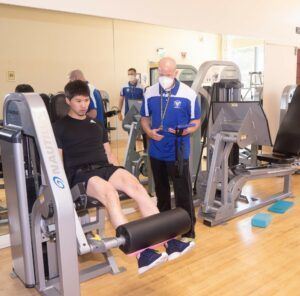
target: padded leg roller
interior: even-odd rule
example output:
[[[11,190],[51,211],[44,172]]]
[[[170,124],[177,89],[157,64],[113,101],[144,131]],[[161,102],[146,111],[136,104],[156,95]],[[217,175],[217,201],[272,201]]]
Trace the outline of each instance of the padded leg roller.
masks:
[[[120,246],[120,248],[124,253],[129,254],[134,252],[154,245],[175,237],[178,235],[185,233],[189,231],[191,227],[191,221],[189,216],[187,212],[181,208],[178,208],[164,212],[157,214],[119,226],[116,230],[117,237],[123,237],[125,240],[125,244]]]

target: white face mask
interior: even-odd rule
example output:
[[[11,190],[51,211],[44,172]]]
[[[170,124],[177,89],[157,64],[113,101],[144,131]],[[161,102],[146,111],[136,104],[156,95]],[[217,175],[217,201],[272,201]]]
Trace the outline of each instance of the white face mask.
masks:
[[[135,82],[136,78],[136,76],[134,75],[128,75],[129,82]]]
[[[160,76],[158,80],[159,80],[159,83],[164,90],[168,90],[172,87],[174,80],[175,79],[165,76]]]

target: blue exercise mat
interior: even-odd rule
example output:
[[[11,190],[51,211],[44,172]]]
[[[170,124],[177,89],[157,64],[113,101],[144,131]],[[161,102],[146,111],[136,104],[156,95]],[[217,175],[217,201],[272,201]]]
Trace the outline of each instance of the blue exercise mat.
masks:
[[[252,217],[251,222],[252,226],[263,228],[267,227],[270,223],[272,219],[272,218],[271,214],[265,213],[258,213]]]
[[[280,200],[280,201],[275,202],[273,205],[268,208],[268,211],[282,214],[284,213],[290,208],[294,205],[294,202]]]

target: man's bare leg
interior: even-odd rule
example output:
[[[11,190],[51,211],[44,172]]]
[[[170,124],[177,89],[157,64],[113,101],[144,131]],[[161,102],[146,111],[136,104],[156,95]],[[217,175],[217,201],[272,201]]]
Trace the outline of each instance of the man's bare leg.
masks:
[[[145,189],[135,177],[127,171],[123,169],[117,169],[114,173],[109,179],[108,181],[115,189],[123,192],[136,201],[138,205],[142,215],[144,217],[159,213],[158,209],[150,197]]]
[[[110,220],[112,224],[115,229],[120,225],[124,224],[128,222],[122,211],[121,207],[118,193],[112,184],[97,176],[93,176],[95,177],[90,178],[87,185],[87,195],[91,196],[97,199],[104,205],[107,210]]]

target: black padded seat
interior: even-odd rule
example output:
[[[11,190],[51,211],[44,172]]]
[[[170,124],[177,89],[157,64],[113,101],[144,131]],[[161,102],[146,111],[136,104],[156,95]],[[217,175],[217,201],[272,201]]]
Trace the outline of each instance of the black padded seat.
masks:
[[[86,196],[86,201],[84,202],[83,203],[82,199],[77,199],[79,200],[74,201],[75,208],[77,213],[82,213],[80,212],[85,211],[89,209],[93,209],[104,208],[104,206],[100,201],[95,198],[88,196]]]
[[[291,102],[285,115],[279,128],[276,138],[273,150],[273,154],[265,154],[257,155],[257,159],[271,163],[280,164],[292,164],[300,155],[300,115],[300,84],[296,89],[292,98]]]
[[[283,154],[288,156],[292,156],[299,157],[300,155],[300,85],[298,85],[295,91],[290,104],[286,113],[282,121],[277,134],[273,150],[273,153]]]
[[[71,190],[72,195],[75,206],[76,211],[80,212],[80,211],[89,209],[93,208],[97,208],[104,207],[104,206],[100,201],[93,197],[88,196],[86,193],[85,187],[84,183],[78,183],[78,184],[74,186]]]
[[[259,154],[258,156],[257,154],[257,159],[261,161],[265,161],[270,163],[279,164],[290,164],[294,163],[295,159],[296,158],[290,157],[288,157],[284,155],[276,154]]]

